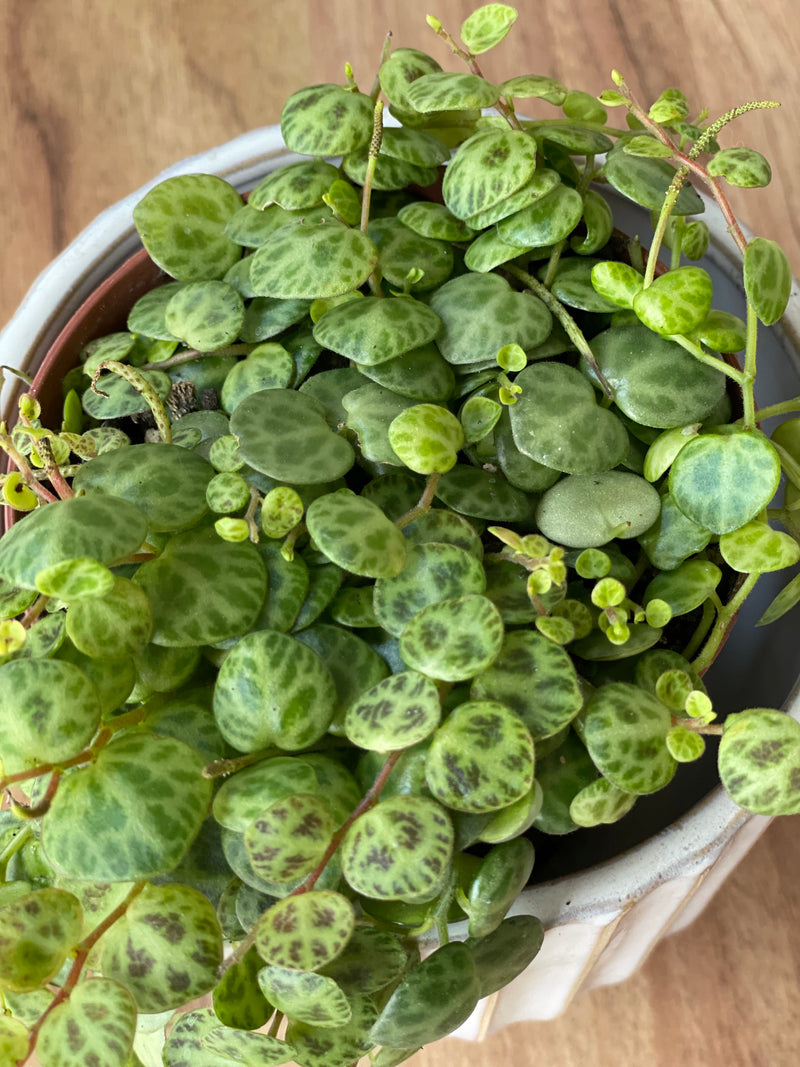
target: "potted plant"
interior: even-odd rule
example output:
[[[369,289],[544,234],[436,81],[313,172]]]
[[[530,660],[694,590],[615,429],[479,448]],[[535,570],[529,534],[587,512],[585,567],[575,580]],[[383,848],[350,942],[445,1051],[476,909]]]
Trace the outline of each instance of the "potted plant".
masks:
[[[800,481],[798,423],[790,418],[767,438],[756,419],[800,411],[798,400],[755,411],[757,323],[775,324],[789,300],[790,270],[776,243],[743,235],[729,211],[723,184],[766,185],[770,167],[756,151],[720,148],[715,137],[745,107],[708,124],[672,89],[644,111],[619,76],[599,100],[535,74],[489,84],[475,58],[505,37],[517,12],[492,3],[466,19],[460,46],[433,17],[430,26],[467,63],[468,74],[448,74],[427,54],[388,47],[371,93],[348,83],[300,89],[285,105],[281,128],[288,148],[306,158],[268,175],[246,202],[214,175],[177,176],[153,188],[133,211],[146,252],[123,277],[130,293],[124,323],[77,335],[78,365],[36,382],[1,432],[5,500],[23,514],[0,541],[2,778],[0,924],[0,1063],[134,1065],[137,1016],[170,1027],[162,1058],[167,1067],[244,1062],[344,1067],[369,1052],[378,1067],[390,1067],[454,1028],[534,960],[544,931],[531,914],[508,915],[532,874],[532,830],[555,837],[617,821],[703,754],[706,737],[719,737],[719,776],[743,809],[768,814],[800,810],[800,725],[779,710],[737,707],[721,724],[702,679],[757,579],[800,561],[793,506]],[[711,276],[680,257],[702,258],[708,237],[690,175],[718,200],[742,255],[747,321],[715,307]],[[651,249],[619,233],[601,181],[656,214]],[[769,622],[800,599],[792,579],[765,613]],[[521,119],[531,100],[556,107],[555,118]],[[769,512],[782,472],[788,479],[784,505]],[[611,128],[606,108],[622,108],[627,126]],[[209,992],[213,1006],[173,1014]],[[382,127],[386,104],[400,125]]]

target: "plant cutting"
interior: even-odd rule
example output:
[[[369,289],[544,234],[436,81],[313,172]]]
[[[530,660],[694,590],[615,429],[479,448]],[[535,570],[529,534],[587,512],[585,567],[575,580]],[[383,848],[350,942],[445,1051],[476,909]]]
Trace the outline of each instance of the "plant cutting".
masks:
[[[510,913],[534,865],[533,837],[617,822],[718,740],[719,778],[737,804],[764,815],[800,811],[800,725],[774,708],[716,708],[702,678],[760,575],[797,564],[800,437],[793,417],[766,437],[757,420],[800,411],[798,398],[755,412],[758,324],[775,324],[789,300],[790,268],[777,243],[744,235],[729,209],[725,187],[766,185],[770,167],[757,151],[719,146],[728,123],[766,102],[745,105],[711,122],[672,88],[645,110],[618,74],[600,98],[524,72],[495,85],[482,76],[478,57],[503,39],[517,16],[512,7],[491,3],[466,19],[458,43],[434,17],[430,28],[467,66],[454,75],[419,50],[386,47],[375,81],[301,88],[282,111],[283,139],[302,159],[268,175],[245,201],[220,177],[187,174],[155,186],[133,213],[145,249],[164,277],[127,310],[126,328],[92,340],[62,382],[57,411],[36,382],[0,431],[8,465],[2,493],[20,514],[0,542],[0,727],[4,809],[0,814],[0,1064],[234,1064],[346,1067],[368,1053],[377,1067],[390,1067],[452,1030],[532,962],[543,940],[539,921]],[[746,318],[720,310],[701,260],[709,238],[695,184],[717,200],[742,255]],[[650,249],[618,232],[605,186],[655,213]],[[792,578],[764,615],[765,624],[789,610],[800,597]],[[212,1006],[185,1009],[207,993]]]

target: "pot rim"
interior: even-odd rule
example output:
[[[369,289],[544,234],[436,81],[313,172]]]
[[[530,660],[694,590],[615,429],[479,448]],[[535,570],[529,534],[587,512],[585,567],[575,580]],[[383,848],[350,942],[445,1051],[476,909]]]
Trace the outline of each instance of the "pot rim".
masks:
[[[40,273],[0,335],[0,362],[15,365],[27,373],[35,373],[53,343],[88,296],[130,259],[141,246],[131,220],[133,207],[149,189],[170,176],[202,172],[223,176],[240,191],[255,185],[269,167],[302,159],[285,148],[278,125],[252,130],[214,148],[182,160],[101,213]],[[601,921],[604,916],[617,913],[665,881],[693,874],[711,865],[739,829],[754,819],[765,828],[771,820],[739,810],[719,785],[672,824],[617,856],[589,867],[525,889],[510,912],[537,914],[544,922]],[[741,278],[741,266],[728,235],[725,219],[707,196],[705,218],[711,232],[710,260],[734,284]],[[793,278],[789,309],[772,330],[800,376],[800,292]],[[782,708],[800,721],[800,681],[796,682]],[[5,411],[17,382],[7,380],[0,395],[0,409]],[[459,937],[461,924],[455,924],[454,934]],[[613,190],[603,190],[617,199]]]

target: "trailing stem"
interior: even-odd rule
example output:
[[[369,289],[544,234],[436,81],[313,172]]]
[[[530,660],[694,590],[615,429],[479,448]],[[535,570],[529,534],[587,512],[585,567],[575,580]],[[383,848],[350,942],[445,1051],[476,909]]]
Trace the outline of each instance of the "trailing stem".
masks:
[[[731,599],[718,613],[716,621],[700,654],[692,663],[692,667],[701,675],[710,667],[728,631],[733,624],[738,613],[747,597],[754,587],[760,575],[758,571],[747,575],[739,589]]]

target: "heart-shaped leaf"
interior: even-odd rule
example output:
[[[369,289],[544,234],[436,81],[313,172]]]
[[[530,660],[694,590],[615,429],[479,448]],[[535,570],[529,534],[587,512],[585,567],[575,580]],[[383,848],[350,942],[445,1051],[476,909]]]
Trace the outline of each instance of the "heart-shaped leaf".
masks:
[[[253,255],[250,268],[250,285],[257,296],[290,299],[313,299],[333,297],[353,291],[365,283],[377,264],[378,252],[371,240],[359,230],[351,229],[332,219],[295,222],[283,227],[268,237]]]
[[[369,97],[336,84],[326,83],[303,88],[290,96],[283,108],[281,116],[281,134],[288,149],[301,155],[318,156],[337,156],[351,152],[368,143],[372,134],[373,118],[373,106]]]
[[[165,323],[169,331],[192,348],[204,353],[231,344],[237,337],[244,321],[244,304],[237,290],[223,281],[211,281],[191,282],[183,286],[172,296],[165,309]]]
[[[242,200],[237,191],[223,179],[212,175],[189,174],[168,178],[149,191],[134,208],[133,219],[143,243],[152,259],[170,275],[184,282],[220,278],[241,257],[241,248],[224,234],[224,227],[233,214],[241,208]]]
[[[335,686],[329,671],[313,651],[295,639],[274,631],[250,632],[234,646],[221,666],[214,692],[214,713],[222,736],[239,751],[250,752],[272,745],[290,751],[306,747],[325,733],[335,710],[336,696]]]
[[[506,634],[500,654],[488,670],[477,676],[472,683],[470,694],[474,700],[495,700],[503,702],[517,714],[535,739],[555,734],[571,721],[581,709],[583,699],[574,665],[567,652],[543,636],[530,630],[522,630]]]
[[[73,601],[68,608],[66,616],[66,632],[76,648],[88,656],[98,659],[114,659],[131,656],[142,649],[150,640],[153,634],[153,620],[149,601],[145,593],[129,579],[117,577],[107,592]]]
[[[37,1055],[42,1067],[81,1067],[93,1063],[101,1063],[106,1067],[124,1067],[129,1061],[136,1029],[137,1015],[136,1006],[129,992],[117,982],[104,977],[86,979],[78,984],[67,999],[55,1007],[42,1023],[37,1042]]]
[[[780,478],[780,460],[770,444],[761,434],[743,431],[733,434],[703,434],[692,439],[679,453],[670,470],[669,487],[676,504],[687,517],[704,528],[718,534],[729,533],[755,518],[768,504],[777,490]]]
[[[42,843],[49,860],[60,871],[72,877],[103,882],[147,878],[170,871],[179,863],[203,823],[213,783],[202,776],[205,758],[180,740],[144,732],[121,734],[99,753],[95,762],[65,776],[42,823]]]
[[[532,294],[515,293],[507,282],[498,275],[469,273],[453,279],[439,288],[431,299],[431,306],[444,323],[444,332],[437,337],[437,343],[443,355],[451,364],[458,365],[495,359],[497,353],[504,345],[514,343],[527,350],[537,346],[546,340],[552,327],[552,319],[545,305]]]
[[[341,849],[342,870],[349,885],[357,892],[369,898],[384,900],[424,901],[432,899],[440,890],[448,872],[454,842],[452,825],[446,813],[436,801],[426,797],[410,795],[398,795],[381,801],[358,818],[346,833]]]
[[[499,130],[480,131],[462,144],[446,169],[443,185],[443,194],[446,206],[456,217],[464,220],[501,202],[523,187],[532,177],[536,162],[536,140],[520,130]]]
[[[594,264],[591,273],[591,282],[596,291],[606,299],[622,308],[632,308],[634,298],[641,290],[643,286],[643,278],[641,274],[628,264],[615,261],[601,261]]]
[[[617,417],[597,404],[594,390],[577,369],[556,363],[538,363],[528,367],[516,376],[515,382],[522,390],[509,413],[514,441],[523,454],[550,468],[574,474],[585,474],[606,471],[620,463],[628,448],[628,437],[623,425]]]
[[[416,404],[405,409],[393,419],[388,429],[389,442],[393,450],[406,467],[420,474],[445,473],[455,465],[458,452],[464,443],[464,430],[458,419],[445,407],[432,404]]]

